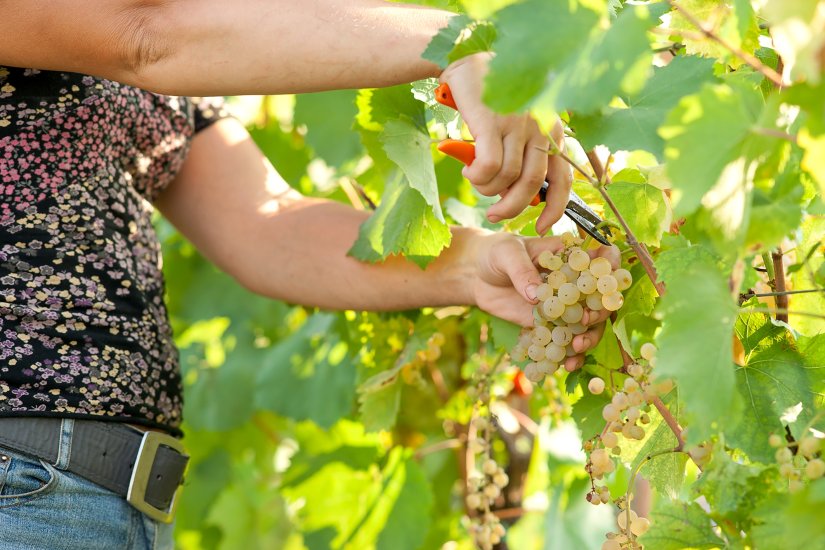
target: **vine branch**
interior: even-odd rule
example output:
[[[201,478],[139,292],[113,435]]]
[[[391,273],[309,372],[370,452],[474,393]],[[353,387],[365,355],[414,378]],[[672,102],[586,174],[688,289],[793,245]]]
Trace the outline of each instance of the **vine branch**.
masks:
[[[754,56],[744,51],[740,48],[734,46],[711,29],[707,28],[695,15],[678,4],[673,0],[668,0],[669,5],[678,12],[701,32],[702,35],[715,42],[734,54],[741,59],[752,68],[761,74],[779,88],[783,88],[783,83],[781,75],[773,69],[767,66]]]
[[[786,291],[785,277],[783,259],[783,254],[781,248],[777,248],[777,250],[771,254],[774,270],[774,290],[777,292],[776,301],[777,310],[776,315],[776,321],[788,322],[788,312],[789,300]]]

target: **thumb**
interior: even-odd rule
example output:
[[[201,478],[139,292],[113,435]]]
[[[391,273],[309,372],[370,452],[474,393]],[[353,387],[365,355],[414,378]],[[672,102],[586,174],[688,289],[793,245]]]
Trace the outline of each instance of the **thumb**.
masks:
[[[542,282],[539,272],[533,263],[523,243],[515,238],[504,243],[498,250],[494,250],[493,264],[508,277],[514,289],[530,303],[536,303],[536,288]]]

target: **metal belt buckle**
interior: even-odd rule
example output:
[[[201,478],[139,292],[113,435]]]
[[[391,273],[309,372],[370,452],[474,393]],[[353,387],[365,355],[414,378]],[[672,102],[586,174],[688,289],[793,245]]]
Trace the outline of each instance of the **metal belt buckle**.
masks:
[[[175,514],[180,486],[176,491],[169,506],[166,510],[157,508],[145,500],[146,491],[150,480],[151,470],[160,446],[165,446],[185,455],[185,450],[182,444],[178,439],[166,434],[150,430],[144,433],[130,480],[126,499],[132,506],[152,519],[165,523],[171,523]]]

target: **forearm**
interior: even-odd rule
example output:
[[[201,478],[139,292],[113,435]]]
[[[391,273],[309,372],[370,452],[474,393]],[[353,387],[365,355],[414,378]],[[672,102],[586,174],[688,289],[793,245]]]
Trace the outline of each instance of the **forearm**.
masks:
[[[339,203],[302,197],[274,215],[261,214],[251,222],[252,231],[237,247],[233,255],[237,260],[224,267],[246,286],[262,295],[291,302],[331,309],[349,309],[385,311],[431,306],[468,305],[474,300],[471,293],[474,271],[473,236],[474,230],[454,228],[451,246],[424,270],[411,262],[399,257],[391,257],[379,264],[364,263],[346,255],[358,236],[359,226],[369,215]]]
[[[13,0],[0,4],[5,37],[0,37],[0,63],[96,74],[157,92],[178,95],[221,95],[299,92],[327,89],[385,86],[437,75],[440,69],[420,57],[431,37],[446,24],[452,13],[437,10],[374,0],[236,0],[230,3],[219,0],[118,1],[101,4],[60,1]]]

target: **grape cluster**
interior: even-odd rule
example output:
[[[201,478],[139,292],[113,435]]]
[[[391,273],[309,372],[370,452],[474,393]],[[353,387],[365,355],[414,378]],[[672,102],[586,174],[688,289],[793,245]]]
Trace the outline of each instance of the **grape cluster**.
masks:
[[[601,257],[592,258],[581,246],[583,240],[567,232],[562,237],[565,248],[557,254],[547,251],[542,252],[538,258],[543,280],[536,292],[539,303],[534,309],[534,328],[523,331],[511,354],[513,361],[532,360],[524,369],[525,376],[532,382],[540,382],[545,376],[553,374],[565,359],[576,354],[571,344],[574,336],[585,332],[588,328],[581,323],[585,308],[594,311],[607,310],[616,312],[623,304],[624,300],[621,292],[630,287],[632,280],[630,272],[624,269],[613,270],[608,259]]]
[[[440,332],[436,332],[428,338],[426,349],[422,349],[417,351],[414,357],[401,371],[402,377],[405,382],[410,385],[420,385],[424,384],[424,380],[421,374],[421,370],[425,365],[436,362],[441,356],[442,352],[442,346],[446,343],[446,338],[444,334]]]
[[[789,442],[778,434],[772,434],[769,439],[769,443],[772,447],[777,448],[775,455],[776,460],[779,465],[780,475],[788,480],[788,487],[791,492],[799,491],[804,485],[803,479],[814,480],[821,478],[825,473],[825,461],[821,458],[823,450],[823,440],[812,436],[805,436],[797,442]]]
[[[491,447],[489,443],[491,428],[489,420],[483,416],[473,417],[471,422],[472,426],[470,433],[482,434],[484,437],[472,437],[468,443],[469,449],[475,456],[475,462],[481,466],[468,475],[468,490],[465,500],[467,509],[478,514],[469,521],[468,530],[474,538],[478,547],[483,550],[490,550],[501,541],[505,533],[505,529],[496,515],[490,510],[509,482],[508,476],[505,472],[490,455]]]
[[[595,505],[609,502],[610,496],[605,486],[598,487],[595,480],[599,480],[616,469],[611,455],[621,456],[620,437],[630,440],[642,440],[646,434],[644,426],[650,423],[649,411],[651,402],[657,397],[670,392],[673,386],[671,380],[655,381],[652,377],[652,369],[656,362],[656,347],[649,343],[644,343],[641,348],[641,359],[627,366],[625,370],[629,376],[625,379],[620,388],[615,388],[611,401],[602,408],[602,415],[607,425],[600,435],[585,443],[585,450],[590,454],[586,468],[593,482],[593,489],[587,496],[588,501]],[[595,376],[588,383],[588,390],[594,394],[602,394],[606,388],[605,381]]]

